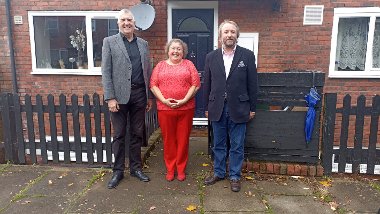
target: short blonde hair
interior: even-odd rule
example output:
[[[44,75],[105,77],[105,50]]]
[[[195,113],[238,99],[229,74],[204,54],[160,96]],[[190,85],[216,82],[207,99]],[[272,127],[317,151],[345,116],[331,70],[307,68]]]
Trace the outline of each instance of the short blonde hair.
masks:
[[[165,49],[165,53],[169,58],[168,54],[169,52],[169,48],[172,43],[177,43],[181,44],[181,45],[183,49],[183,58],[187,58],[186,57],[188,53],[188,48],[187,44],[180,39],[176,38],[172,39],[166,44]]]
[[[240,33],[240,29],[237,23],[231,20],[225,19],[227,20],[225,20],[220,24],[218,30],[219,34],[219,38],[222,33],[222,29],[224,25],[228,23],[229,24],[231,24],[235,26],[237,31],[237,37],[239,38]]]

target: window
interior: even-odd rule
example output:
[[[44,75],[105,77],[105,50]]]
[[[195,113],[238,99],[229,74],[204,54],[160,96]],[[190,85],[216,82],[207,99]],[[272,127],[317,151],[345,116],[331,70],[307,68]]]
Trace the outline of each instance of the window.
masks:
[[[85,75],[102,75],[100,71],[103,39],[108,36],[113,35],[118,33],[117,19],[118,11],[97,12],[81,11],[54,11],[50,12],[29,12],[29,20],[32,57],[32,74],[62,74]]]
[[[240,33],[240,35],[238,41],[238,45],[239,45],[250,50],[254,52],[255,56],[255,60],[256,66],[257,67],[258,52],[259,34],[257,33]]]
[[[380,8],[336,8],[334,11],[334,18],[332,38],[330,60],[329,77],[336,78],[380,78]]]

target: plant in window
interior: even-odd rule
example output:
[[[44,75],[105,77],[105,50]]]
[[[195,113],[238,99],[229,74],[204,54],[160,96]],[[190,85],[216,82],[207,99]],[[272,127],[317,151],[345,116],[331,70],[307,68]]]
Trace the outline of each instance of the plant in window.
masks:
[[[83,35],[83,30],[76,29],[74,35],[70,35],[69,37],[71,41],[71,45],[78,51],[78,59],[77,64],[78,62],[78,68],[81,68],[83,64],[83,51],[85,50],[86,42],[86,38],[84,34]]]

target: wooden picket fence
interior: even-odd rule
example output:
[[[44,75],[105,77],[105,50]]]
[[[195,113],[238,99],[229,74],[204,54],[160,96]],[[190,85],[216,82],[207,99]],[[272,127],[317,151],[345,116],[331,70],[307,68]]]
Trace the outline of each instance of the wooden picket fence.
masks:
[[[351,106],[351,95],[346,95],[343,99],[343,107],[337,108],[337,93],[327,93],[325,96],[325,111],[323,129],[323,150],[322,157],[324,170],[325,174],[331,174],[332,172],[351,173],[380,174],[380,146],[378,142],[379,129],[380,97],[377,95],[372,98],[372,104],[370,107],[366,106],[366,97],[362,95],[357,97],[357,106]],[[334,137],[337,123],[340,123],[340,129],[338,134],[340,140],[339,144],[334,145]],[[369,121],[369,134],[364,132],[366,124],[365,120]],[[354,128],[349,129],[355,122]],[[338,115],[341,120],[336,121]]]
[[[5,159],[19,164],[32,163],[42,163],[46,164],[50,161],[57,163],[63,162],[68,164],[72,162],[81,163],[86,162],[90,164],[111,164],[112,160],[110,115],[107,105],[99,95],[95,93],[92,98],[87,94],[83,95],[83,101],[79,103],[79,99],[77,95],[72,95],[69,103],[66,96],[61,94],[57,103],[55,101],[55,97],[51,94],[47,96],[47,104],[43,104],[43,96],[37,95],[33,103],[31,95],[25,95],[22,104],[20,98],[17,94],[4,93],[0,95],[0,107],[3,132],[3,136],[5,144]],[[158,128],[157,112],[156,107],[147,113],[146,118],[146,130],[145,135],[147,140],[152,133]]]

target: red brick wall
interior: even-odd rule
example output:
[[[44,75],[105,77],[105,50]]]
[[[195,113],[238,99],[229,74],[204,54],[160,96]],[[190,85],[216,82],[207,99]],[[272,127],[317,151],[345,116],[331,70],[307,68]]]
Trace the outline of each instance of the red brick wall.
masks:
[[[331,39],[333,15],[333,8],[340,7],[362,7],[380,6],[380,0],[325,0],[321,1],[307,0],[281,0],[281,12],[272,11],[272,4],[275,0],[219,0],[219,23],[225,19],[231,19],[237,21],[241,28],[241,32],[259,32],[258,72],[277,72],[289,69],[301,69],[322,71],[328,73]],[[27,11],[44,11],[61,10],[65,11],[90,10],[100,11],[117,10],[137,4],[140,0],[134,0],[122,2],[105,0],[83,1],[70,0],[66,1],[34,0],[36,1],[11,0],[12,15],[22,15],[24,21],[24,25],[14,25],[14,44],[19,91],[21,95],[30,94],[34,96],[40,93],[44,98],[48,94],[58,95],[62,93],[68,96],[74,93],[80,95],[87,93],[91,94],[95,92],[102,95],[101,76],[49,75],[31,75],[31,55]],[[153,0],[152,4],[156,11],[156,18],[152,27],[139,34],[150,43],[153,60],[155,64],[165,58],[163,48],[167,40],[167,0]],[[325,92],[339,92],[338,104],[342,104],[342,96],[346,93],[350,93],[353,97],[353,103],[358,95],[363,94],[367,96],[380,93],[380,82],[376,79],[331,79],[326,76]],[[4,0],[0,0],[0,44],[2,48],[0,52],[0,90],[11,90],[11,80],[6,37]],[[317,26],[303,26],[303,19],[304,5],[314,5],[323,4],[325,9],[323,25]],[[336,128],[340,127],[338,119]],[[336,132],[337,139],[340,132]]]
[[[351,0],[322,1],[304,0],[300,1],[292,0],[281,0],[281,12],[272,11],[272,5],[273,1],[261,0],[250,1],[244,0],[238,0],[234,1],[226,0],[221,0],[219,3],[219,23],[225,19],[229,19],[237,21],[240,27],[241,32],[259,32],[258,72],[276,72],[288,69],[298,69],[322,71],[328,74],[330,60],[331,38],[334,12],[334,8],[341,7],[380,7],[380,1],[376,0],[371,0],[367,1],[361,0],[357,1]],[[343,97],[347,94],[352,95],[352,105],[356,105],[356,100],[359,95],[365,95],[367,98],[367,105],[371,105],[373,95],[380,94],[380,81],[377,79],[344,79],[345,78],[333,79],[326,76],[324,92],[338,93],[338,106],[341,107],[343,102]],[[304,5],[324,5],[324,15],[323,24],[318,26],[303,26]],[[349,145],[353,146],[355,123],[353,116],[349,128]],[[338,115],[336,122],[335,143],[339,144],[341,121]],[[364,145],[368,145],[369,127],[369,118],[365,119]],[[380,140],[380,133],[378,137]]]

